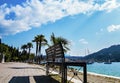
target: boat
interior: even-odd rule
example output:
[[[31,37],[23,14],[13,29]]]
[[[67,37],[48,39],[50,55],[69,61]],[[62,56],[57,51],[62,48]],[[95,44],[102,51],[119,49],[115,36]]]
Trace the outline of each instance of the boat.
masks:
[[[90,60],[85,62],[88,64],[89,66],[89,64],[93,64],[94,63],[94,59]],[[89,49],[85,49],[85,56],[87,51],[87,55],[89,55],[90,54]]]
[[[93,61],[88,61],[87,64],[93,64],[95,62]]]
[[[109,55],[108,59],[109,57],[108,61],[104,62],[104,64],[112,64],[112,63],[110,59],[111,53],[109,53]]]
[[[112,63],[109,59],[106,63],[105,61],[104,64],[112,64]]]

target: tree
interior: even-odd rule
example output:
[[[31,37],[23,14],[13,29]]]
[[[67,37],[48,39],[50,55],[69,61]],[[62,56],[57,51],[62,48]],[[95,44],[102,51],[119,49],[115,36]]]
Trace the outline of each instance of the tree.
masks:
[[[57,43],[56,40],[54,33],[52,33],[50,41],[51,41],[53,45]]]
[[[30,55],[31,48],[33,48],[33,44],[30,42],[28,42],[27,45],[27,47],[29,51],[28,50],[29,54]]]
[[[46,40],[44,35],[38,35],[39,44],[38,49],[40,57],[42,58],[41,49],[41,47],[47,45],[47,40]]]
[[[25,44],[21,46],[21,50],[22,48],[23,50],[21,54],[22,61],[24,61],[28,60],[29,57],[27,53],[27,45]]]
[[[25,51],[27,50],[27,45],[25,44],[21,46],[21,50],[22,48],[24,52]]]
[[[39,41],[37,35],[36,37],[35,35],[34,40],[31,41],[36,43],[36,57],[38,54],[37,55],[38,51],[38,45]]]
[[[61,43],[63,47],[64,52],[68,52],[66,51],[70,50],[67,46],[69,45],[69,41],[66,39],[62,37],[55,37],[54,33],[52,33],[51,38],[52,39],[50,39],[53,45],[59,43]],[[62,71],[61,70],[61,67],[58,68],[60,68],[59,71],[59,75]]]
[[[33,42],[36,42],[36,56],[40,56],[40,59],[42,59],[41,48],[42,46],[49,45],[47,43],[47,39],[46,41],[44,34],[43,36],[42,34],[40,35],[35,36]]]
[[[1,43],[0,45],[1,51],[0,49],[1,53],[0,57],[1,56],[0,58],[0,63],[1,61],[1,59],[3,58],[3,54],[5,57],[5,61],[9,62],[10,61],[18,61],[19,57],[19,50],[12,46],[9,46],[3,43]]]
[[[30,63],[31,62],[33,62],[35,54],[31,53],[29,56]]]
[[[71,49],[68,48],[69,43],[70,44],[68,40],[62,37],[55,37],[54,33],[52,33],[51,37],[51,41],[53,45],[59,43],[61,43],[63,47],[65,53],[66,52]]]
[[[31,56],[30,52],[32,47],[33,49],[33,44],[30,42],[28,42],[27,45],[29,57],[29,62],[30,60],[30,54]]]

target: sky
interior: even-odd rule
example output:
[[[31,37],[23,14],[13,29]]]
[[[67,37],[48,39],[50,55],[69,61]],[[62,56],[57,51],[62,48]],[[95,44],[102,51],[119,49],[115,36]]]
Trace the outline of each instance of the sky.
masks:
[[[53,32],[54,33],[56,37],[63,37],[70,41],[70,46],[69,44],[70,51],[67,52],[67,54],[75,56],[84,56],[90,53],[90,54],[98,51],[104,48],[107,48],[111,46],[111,45],[115,45],[120,44],[120,1],[118,0],[0,0],[0,37],[2,40],[2,42],[11,46],[19,47],[19,49],[22,45],[32,41],[36,35],[43,34],[48,41],[49,45],[50,43],[50,36]],[[35,43],[33,43],[34,47],[33,46],[32,52],[35,52]],[[42,53],[45,54],[44,50],[48,47],[43,47]]]

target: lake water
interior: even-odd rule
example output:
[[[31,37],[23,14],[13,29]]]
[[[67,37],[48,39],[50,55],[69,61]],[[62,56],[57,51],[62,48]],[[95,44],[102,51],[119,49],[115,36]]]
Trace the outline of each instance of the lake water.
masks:
[[[111,76],[120,77],[120,62],[114,62],[111,64],[97,63],[87,65],[87,71],[89,72],[93,72],[94,73],[107,75]],[[77,69],[79,68],[75,67],[73,68],[77,68]]]

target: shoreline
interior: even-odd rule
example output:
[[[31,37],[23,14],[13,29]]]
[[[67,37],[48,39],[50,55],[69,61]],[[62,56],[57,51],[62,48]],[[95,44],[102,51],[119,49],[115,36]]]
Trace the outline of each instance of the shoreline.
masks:
[[[120,83],[120,77],[109,76],[107,75],[99,74],[91,72],[87,72],[87,79],[88,83]],[[79,71],[78,74],[81,79],[83,79],[83,72]],[[73,74],[68,74],[71,76]],[[77,79],[79,78],[74,78]]]
[[[120,77],[111,76],[102,74],[99,74],[91,72],[87,72],[87,79],[88,83],[120,83]],[[68,69],[67,73],[68,79],[69,80],[73,75],[73,71],[72,73],[71,69]],[[75,75],[73,80],[75,80],[71,82],[78,83],[80,83],[77,81],[80,81],[78,77],[76,76]],[[82,71],[77,71],[79,76],[81,80],[83,79],[83,75]],[[54,71],[54,74],[58,73]],[[43,68],[45,69],[45,65]],[[76,71],[75,69],[74,71]]]
[[[120,77],[110,76],[108,75],[100,74],[92,72],[87,72],[87,79],[88,83],[120,83]],[[82,81],[83,77],[83,72],[81,71],[76,71],[76,69],[73,69],[74,71],[78,73],[78,74]],[[71,69],[68,69],[68,76],[71,76],[69,77],[73,76],[73,71],[72,73]],[[75,79],[78,79],[77,75],[76,77],[75,75]]]
[[[98,75],[99,76],[111,77],[110,78],[120,79],[120,77],[109,75],[102,74],[91,72],[87,72],[87,74],[97,75],[96,76]],[[81,73],[82,73],[82,71],[78,71]]]
[[[88,74],[98,75],[99,76],[103,76],[111,78],[120,79],[120,77],[110,75],[100,74],[92,72],[88,72]]]
[[[88,80],[89,83],[120,83],[120,78],[118,77],[111,76],[100,74],[99,74],[88,72],[88,75],[87,73],[88,76],[87,75]],[[92,80],[91,81],[91,79],[92,79]]]

